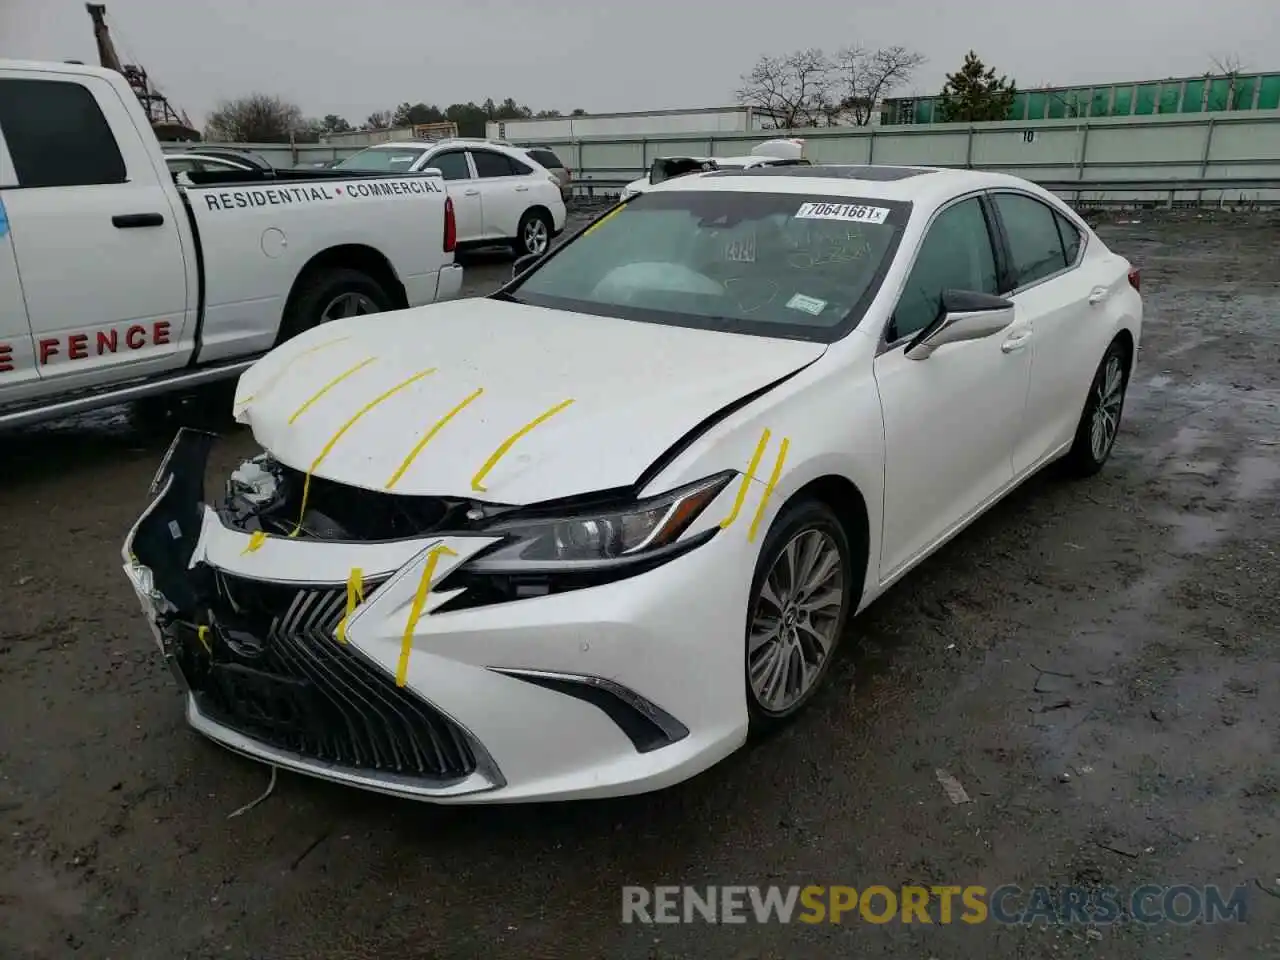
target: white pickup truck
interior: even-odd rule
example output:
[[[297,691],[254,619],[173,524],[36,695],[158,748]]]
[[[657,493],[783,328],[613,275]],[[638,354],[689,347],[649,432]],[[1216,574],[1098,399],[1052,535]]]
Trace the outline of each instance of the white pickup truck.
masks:
[[[35,422],[233,378],[282,341],[330,319],[415,306],[455,297],[460,292],[462,268],[454,263],[457,224],[439,171],[397,175],[318,171],[191,173],[189,185],[177,186],[147,119],[123,77],[107,70],[79,65],[0,60],[0,428]]]

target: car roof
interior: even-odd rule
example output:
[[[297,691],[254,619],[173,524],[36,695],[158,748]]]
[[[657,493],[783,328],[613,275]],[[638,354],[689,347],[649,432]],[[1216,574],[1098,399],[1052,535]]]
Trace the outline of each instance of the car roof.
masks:
[[[1004,187],[1027,188],[1028,182],[1009,175],[983,171],[929,167],[824,164],[786,166],[768,165],[739,170],[731,169],[678,178],[662,183],[659,190],[704,190],[809,194],[917,202],[926,206],[933,206],[957,195],[976,190]]]
[[[254,166],[248,159],[228,154],[210,153],[199,151],[184,151],[179,154],[165,154],[166,161],[192,158],[205,160],[209,160],[248,167]]]

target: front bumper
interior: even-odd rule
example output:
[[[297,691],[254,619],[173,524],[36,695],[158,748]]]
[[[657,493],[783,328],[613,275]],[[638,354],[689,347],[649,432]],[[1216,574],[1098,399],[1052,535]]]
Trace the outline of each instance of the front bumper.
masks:
[[[492,539],[456,536],[362,543],[268,538],[254,548],[249,535],[225,526],[215,511],[202,504],[203,453],[173,458],[157,479],[162,488],[124,543],[125,568],[163,655],[187,690],[187,717],[195,729],[232,750],[295,771],[389,794],[443,803],[559,800],[620,795],[660,789],[703,770],[742,745],[747,723],[743,676],[743,631],[753,555],[741,530],[730,530],[648,573],[596,587],[447,612],[432,612],[456,594],[431,594],[414,631],[402,689],[395,684],[407,618],[432,549],[444,545],[456,555],[438,552],[434,585]],[[346,583],[352,566],[361,569],[367,597],[346,620],[346,644],[337,641],[335,628],[346,613]],[[719,517],[727,506],[714,502],[706,512]]]

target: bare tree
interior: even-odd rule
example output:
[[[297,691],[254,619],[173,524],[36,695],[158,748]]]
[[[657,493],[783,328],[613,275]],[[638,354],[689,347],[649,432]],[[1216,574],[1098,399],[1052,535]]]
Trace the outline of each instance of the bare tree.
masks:
[[[770,114],[776,127],[783,129],[820,125],[831,112],[831,77],[832,65],[821,49],[812,48],[777,57],[762,56],[749,73],[741,77],[742,86],[735,92],[739,102]]]
[[[251,143],[287,142],[292,134],[299,132],[305,127],[302,111],[297,105],[283,101],[280,97],[255,93],[233,100],[220,102],[209,117],[205,132],[205,139],[213,141]]]
[[[843,49],[836,54],[833,66],[836,82],[836,112],[832,119],[849,121],[856,126],[867,125],[872,121],[876,107],[883,97],[910,81],[916,70],[927,61],[923,55],[901,46],[893,46],[872,51],[856,46]]]
[[[368,116],[361,128],[367,131],[374,130],[387,129],[391,127],[393,118],[393,112],[388,110],[376,111]]]
[[[1226,76],[1229,81],[1227,99],[1225,103],[1213,104],[1208,102],[1212,92],[1206,88],[1205,95],[1207,108],[1211,110],[1216,109],[1234,110],[1240,108],[1241,92],[1239,82],[1239,77],[1245,66],[1238,54],[1230,53],[1223,56],[1211,56],[1210,60],[1217,74]],[[1245,104],[1246,108],[1253,104]]]

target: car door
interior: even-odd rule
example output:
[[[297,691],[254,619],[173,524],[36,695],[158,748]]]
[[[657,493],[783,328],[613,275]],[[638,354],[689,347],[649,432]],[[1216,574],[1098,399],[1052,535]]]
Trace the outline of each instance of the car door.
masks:
[[[1025,400],[1029,361],[1019,338],[1026,331],[1013,327],[985,339],[943,345],[925,360],[911,360],[904,353],[913,336],[936,319],[943,291],[951,289],[997,294],[1000,283],[990,213],[977,195],[956,200],[935,214],[922,240],[873,365],[880,396],[886,444],[881,580],[890,579],[1012,484],[1012,448]]]
[[[993,209],[1002,234],[1010,270],[1002,292],[1014,302],[1019,322],[1028,326],[1032,334],[1027,352],[1030,360],[1027,397],[1013,452],[1013,468],[1017,476],[1034,469],[1073,438],[1093,372],[1102,353],[1087,334],[1091,291],[1095,285],[1087,270],[1081,270],[1082,233],[1047,203],[1026,193],[1000,190],[990,195]]]
[[[62,389],[93,386],[119,377],[118,367],[129,366],[129,374],[139,376],[173,365],[187,321],[188,276],[177,216],[169,201],[177,198],[164,170],[158,168],[115,89],[105,80],[94,76],[64,77],[34,71],[17,71],[0,77],[0,121],[16,182],[2,191],[34,344],[36,367],[41,379]],[[113,130],[124,131],[119,142]]]
[[[529,197],[530,187],[528,178],[533,169],[498,151],[471,148],[470,152],[482,197],[484,216],[484,234],[488,239],[501,240],[517,236],[520,218],[531,204]]]
[[[447,194],[453,201],[458,243],[473,243],[483,239],[483,209],[481,191],[475,178],[465,148],[441,150],[430,154],[419,164],[418,169],[433,167],[440,169],[446,182]]]
[[[16,178],[0,131],[0,408],[9,403],[23,400],[38,387],[39,380],[34,359],[34,345],[22,292],[4,198],[4,187],[13,185]]]

